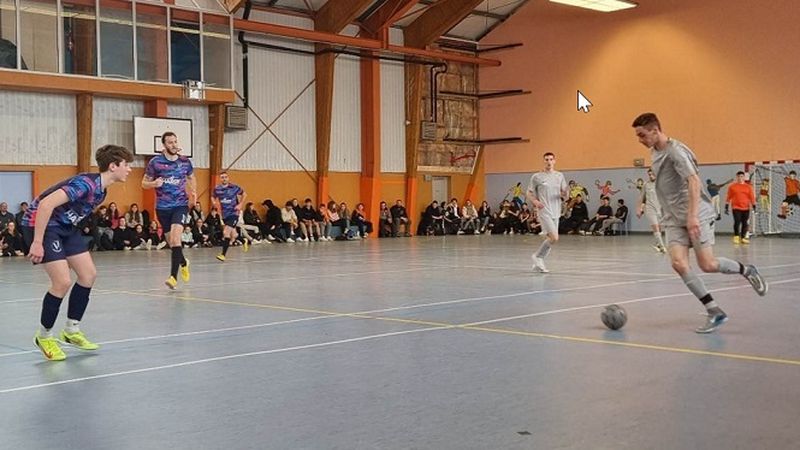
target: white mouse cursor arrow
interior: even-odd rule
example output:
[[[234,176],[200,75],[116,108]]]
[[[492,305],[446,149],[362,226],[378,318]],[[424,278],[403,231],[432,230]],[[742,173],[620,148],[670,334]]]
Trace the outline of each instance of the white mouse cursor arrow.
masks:
[[[579,111],[583,110],[584,113],[589,113],[589,107],[594,105],[581,93],[580,89],[577,92],[577,110]]]

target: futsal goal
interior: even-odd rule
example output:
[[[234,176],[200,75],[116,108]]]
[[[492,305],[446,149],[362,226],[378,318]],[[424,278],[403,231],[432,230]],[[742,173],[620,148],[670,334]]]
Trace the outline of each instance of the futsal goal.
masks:
[[[787,184],[795,182],[789,181],[791,172],[800,173],[800,162],[788,161],[784,162],[753,163],[747,165],[750,179],[756,195],[756,208],[753,223],[753,232],[757,235],[779,235],[789,237],[800,237],[800,206],[791,201],[786,202],[786,194]]]

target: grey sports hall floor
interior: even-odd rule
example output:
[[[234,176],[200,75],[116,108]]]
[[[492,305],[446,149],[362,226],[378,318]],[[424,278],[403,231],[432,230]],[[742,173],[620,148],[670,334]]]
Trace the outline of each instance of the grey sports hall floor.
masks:
[[[169,252],[120,252],[95,254],[100,274],[83,328],[104,346],[94,355],[69,349],[66,362],[45,362],[31,343],[46,282],[45,274],[21,259],[0,261],[0,448],[7,449],[554,449],[788,449],[800,446],[800,301],[800,240],[758,238],[748,247],[734,248],[728,237],[718,236],[717,253],[759,264],[771,284],[768,296],[760,299],[740,276],[707,275],[703,277],[732,319],[717,334],[701,336],[692,331],[703,319],[700,306],[670,269],[666,259],[649,248],[650,237],[565,237],[549,258],[550,275],[531,274],[530,255],[538,237],[510,236],[464,236],[256,246],[247,255],[234,248],[225,264],[215,261],[211,250],[191,250],[192,282],[170,293],[163,285]],[[631,317],[622,332],[606,331],[599,318],[602,305],[622,303]]]

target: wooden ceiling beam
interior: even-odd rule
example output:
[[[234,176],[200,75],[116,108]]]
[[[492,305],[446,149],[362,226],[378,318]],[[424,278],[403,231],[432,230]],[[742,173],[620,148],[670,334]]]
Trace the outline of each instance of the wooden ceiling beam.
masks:
[[[429,7],[416,19],[411,24],[405,28],[405,45],[412,47],[423,48],[429,45],[461,21],[475,9],[483,0],[440,0]]]
[[[388,0],[375,11],[367,18],[363,21],[362,26],[369,34],[376,35],[383,29],[392,26],[398,20],[404,16],[419,1],[415,0]]]

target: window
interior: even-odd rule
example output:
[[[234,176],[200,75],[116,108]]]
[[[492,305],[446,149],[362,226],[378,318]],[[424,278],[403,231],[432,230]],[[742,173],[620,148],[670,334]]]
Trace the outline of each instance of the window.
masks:
[[[223,88],[231,88],[231,36],[230,23],[228,17],[203,14],[203,49],[204,81],[214,87]]]
[[[72,0],[62,0],[63,42],[64,73],[86,75],[97,75],[97,52],[95,7],[93,3],[79,2]]]
[[[27,69],[37,71],[59,73],[59,58],[57,46],[58,41],[57,6],[56,2],[45,0],[20,0],[20,31],[21,53]]]
[[[14,0],[0,0],[0,67],[13,69],[17,68],[16,8]]]
[[[100,15],[101,73],[102,77],[129,79],[134,79],[133,56],[133,40],[132,3],[118,0],[100,0]]]
[[[187,80],[201,80],[201,63],[199,21],[199,14],[195,12],[173,9],[171,13],[171,51],[172,83],[182,83]]]
[[[138,80],[169,83],[168,62],[167,17],[167,8],[152,5],[148,5],[137,3],[136,19],[137,23],[136,37]]]

